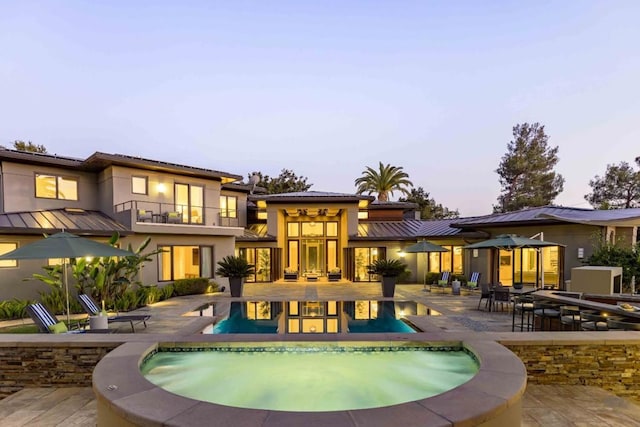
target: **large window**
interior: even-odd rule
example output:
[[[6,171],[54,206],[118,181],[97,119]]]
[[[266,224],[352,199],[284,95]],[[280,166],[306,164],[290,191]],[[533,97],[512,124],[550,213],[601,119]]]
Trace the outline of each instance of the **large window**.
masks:
[[[132,179],[132,193],[135,194],[139,194],[144,195],[148,194],[148,181],[147,177],[139,176],[133,176]]]
[[[159,281],[167,281],[188,278],[205,277],[209,278],[213,277],[213,247],[209,246],[158,246],[163,252],[158,255]]]
[[[224,218],[237,218],[237,197],[233,196],[220,196],[220,216]]]
[[[36,174],[35,177],[35,181],[36,197],[41,198],[68,200],[78,200],[78,182],[76,178],[59,176],[54,175]]]
[[[0,255],[3,255],[16,249],[17,249],[17,243],[2,242],[0,245]],[[17,260],[0,260],[0,268],[6,268],[17,267]]]
[[[448,271],[458,275],[464,274],[463,267],[463,251],[461,246],[442,246],[448,250],[448,252],[429,252],[429,272],[438,273]]]

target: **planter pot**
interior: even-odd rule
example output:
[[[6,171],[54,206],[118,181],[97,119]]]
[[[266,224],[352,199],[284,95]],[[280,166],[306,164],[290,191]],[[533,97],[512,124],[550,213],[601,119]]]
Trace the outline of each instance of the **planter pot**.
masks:
[[[104,315],[98,315],[96,316],[90,316],[89,321],[89,326],[91,330],[101,330],[108,329],[108,316]]]
[[[243,288],[244,278],[229,278],[229,282],[231,297],[241,297],[242,295]]]
[[[453,280],[455,281],[452,281],[452,294],[455,295],[460,295],[461,282],[457,280]]]
[[[397,276],[383,276],[381,281],[382,285],[382,291],[383,297],[394,297],[395,289],[397,280]]]

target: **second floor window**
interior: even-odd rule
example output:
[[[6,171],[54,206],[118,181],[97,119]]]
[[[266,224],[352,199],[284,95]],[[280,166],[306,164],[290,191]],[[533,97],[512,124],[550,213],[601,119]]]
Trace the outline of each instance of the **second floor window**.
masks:
[[[148,184],[147,177],[139,176],[133,176],[132,179],[132,193],[135,194],[139,194],[146,195],[148,192]]]
[[[233,196],[220,196],[220,216],[228,218],[237,218],[237,197]]]
[[[36,174],[35,177],[36,198],[44,198],[66,200],[78,200],[78,182],[77,178],[52,175]]]

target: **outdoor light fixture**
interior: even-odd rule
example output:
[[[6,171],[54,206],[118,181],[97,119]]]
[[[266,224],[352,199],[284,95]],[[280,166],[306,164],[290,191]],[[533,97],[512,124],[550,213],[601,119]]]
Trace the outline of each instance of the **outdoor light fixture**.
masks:
[[[577,256],[579,260],[580,259],[584,258],[584,248],[578,248],[578,252]]]
[[[399,257],[404,258],[406,255],[406,253],[402,250],[400,250],[397,252]]]
[[[164,194],[166,190],[165,184],[161,183],[157,184],[157,189],[158,193]]]

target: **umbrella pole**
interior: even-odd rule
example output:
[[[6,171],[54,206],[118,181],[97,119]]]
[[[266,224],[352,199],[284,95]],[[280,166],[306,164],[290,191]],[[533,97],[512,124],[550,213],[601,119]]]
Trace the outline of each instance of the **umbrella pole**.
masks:
[[[70,325],[70,307],[69,296],[68,279],[67,266],[68,266],[67,262],[67,258],[64,258],[63,265],[63,279],[65,287],[66,304],[67,324]]]

